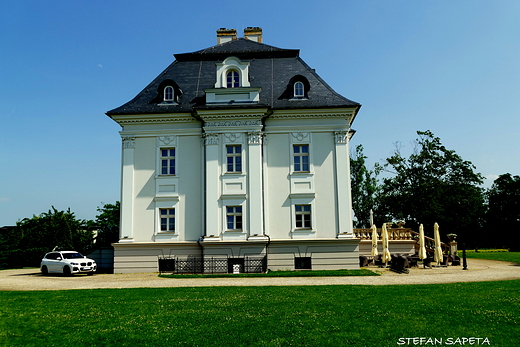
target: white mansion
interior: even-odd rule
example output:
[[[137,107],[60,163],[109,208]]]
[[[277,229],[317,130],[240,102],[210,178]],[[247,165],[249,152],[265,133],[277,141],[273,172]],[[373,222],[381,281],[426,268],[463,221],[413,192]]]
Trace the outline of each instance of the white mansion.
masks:
[[[247,259],[262,259],[262,269],[350,269],[359,267],[359,241],[353,233],[349,162],[349,140],[353,133],[350,127],[361,105],[338,94],[299,57],[299,50],[277,48],[262,43],[262,29],[250,27],[244,30],[244,38],[238,38],[235,29],[218,29],[217,45],[193,53],[175,54],[175,61],[129,102],[106,113],[122,127],[122,177],[120,241],[115,244],[115,273],[157,271],[160,259],[216,261],[227,264],[224,270],[247,271]],[[197,271],[220,271],[202,264]]]

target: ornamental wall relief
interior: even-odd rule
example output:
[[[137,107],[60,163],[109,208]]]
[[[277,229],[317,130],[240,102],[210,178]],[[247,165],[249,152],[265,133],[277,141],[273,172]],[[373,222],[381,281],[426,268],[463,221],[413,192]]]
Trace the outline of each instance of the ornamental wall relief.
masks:
[[[122,137],[122,145],[123,149],[131,149],[135,148],[135,137]]]
[[[304,142],[304,141],[308,142],[310,138],[309,137],[309,133],[297,132],[293,133],[291,133],[291,134],[293,138],[293,142]]]
[[[205,133],[204,135],[203,133],[204,144],[207,145],[218,145],[219,143],[219,134],[217,133]]]
[[[248,135],[248,144],[262,144],[265,136],[265,134],[261,132],[249,132]]]
[[[175,135],[169,135],[165,136],[160,136],[158,137],[159,143],[159,145],[166,146],[176,146],[177,142],[177,136]]]
[[[346,131],[336,131],[334,132],[335,142],[338,143],[348,143],[348,132]]]
[[[242,126],[261,126],[262,124],[261,120],[233,120],[231,121],[206,121],[205,123],[205,127],[230,127],[237,126],[235,127]]]

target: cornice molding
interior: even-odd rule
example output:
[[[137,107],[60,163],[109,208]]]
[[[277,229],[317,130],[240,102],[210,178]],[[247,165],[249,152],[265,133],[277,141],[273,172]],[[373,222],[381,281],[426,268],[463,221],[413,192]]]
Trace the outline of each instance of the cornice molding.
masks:
[[[355,113],[355,109],[297,109],[295,110],[277,110],[272,113],[269,117],[275,119],[286,118],[348,118],[353,117]]]
[[[221,120],[223,121],[233,119],[256,119],[260,120],[265,117],[269,114],[269,110],[266,108],[256,108],[254,109],[222,109],[196,110],[196,115],[205,121],[214,121]]]
[[[147,114],[141,115],[131,115],[129,116],[125,115],[121,116],[116,115],[112,116],[112,119],[121,125],[128,124],[134,124],[157,123],[181,123],[200,122],[190,114],[186,114],[172,115],[173,114],[159,115],[155,114],[151,115]]]

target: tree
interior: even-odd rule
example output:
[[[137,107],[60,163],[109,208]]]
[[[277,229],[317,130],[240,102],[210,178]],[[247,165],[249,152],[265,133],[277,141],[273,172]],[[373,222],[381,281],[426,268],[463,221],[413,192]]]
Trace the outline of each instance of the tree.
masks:
[[[10,252],[10,267],[17,266],[38,266],[41,259],[45,253],[50,251],[56,247],[61,249],[74,250],[81,252],[86,252],[92,249],[93,241],[93,236],[92,232],[88,230],[86,221],[76,219],[70,208],[66,211],[58,211],[53,205],[52,209],[45,213],[18,221],[16,226],[9,235]]]
[[[488,210],[486,214],[485,234],[487,242],[486,246],[502,248],[508,248],[512,251],[520,251],[520,240],[519,236],[520,232],[520,176],[512,176],[509,172],[498,177],[486,194],[488,201]]]
[[[365,159],[367,158],[363,153],[363,145],[358,145],[355,150],[355,154],[351,156],[350,162],[351,178],[351,187],[352,201],[355,218],[354,225],[358,228],[369,227],[370,214],[370,210],[374,208],[376,203],[375,198],[377,192],[379,188],[378,185],[377,176],[381,169],[378,165],[373,170],[369,170],[366,168]]]
[[[431,233],[434,223],[438,222],[441,227],[441,234],[454,233],[458,235],[460,240],[472,243],[476,242],[475,238],[481,228],[484,214],[484,201],[483,190],[480,186],[484,180],[480,173],[475,172],[475,166],[470,162],[464,160],[452,150],[448,150],[431,131],[417,131],[420,138],[416,139],[414,151],[408,158],[403,157],[398,146],[392,156],[386,159],[384,166],[385,170],[393,174],[393,177],[385,178],[382,190],[382,205],[378,214],[388,213],[392,218],[407,220],[407,225],[416,229],[420,223],[424,224],[426,233]]]
[[[96,239],[96,246],[110,246],[111,243],[115,243],[119,241],[120,208],[120,202],[117,200],[115,204],[104,204],[102,208],[98,207],[97,211],[101,213],[96,216],[96,221],[94,222],[98,230],[98,233]]]

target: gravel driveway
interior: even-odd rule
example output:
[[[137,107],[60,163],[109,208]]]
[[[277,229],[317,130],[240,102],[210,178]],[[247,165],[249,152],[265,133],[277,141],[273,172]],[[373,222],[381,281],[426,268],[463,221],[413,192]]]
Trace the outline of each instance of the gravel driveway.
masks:
[[[475,259],[468,259],[468,270],[462,270],[462,266],[428,269],[412,268],[409,274],[399,274],[392,272],[387,269],[370,268],[383,274],[380,276],[316,277],[260,278],[214,278],[174,279],[160,278],[157,273],[123,274],[97,274],[93,276],[79,275],[68,277],[58,275],[42,276],[38,269],[0,270],[0,290],[56,290],[79,289],[114,288],[166,287],[234,286],[272,286],[295,285],[380,285],[403,284],[421,284],[489,281],[520,279],[520,264],[496,261]]]

